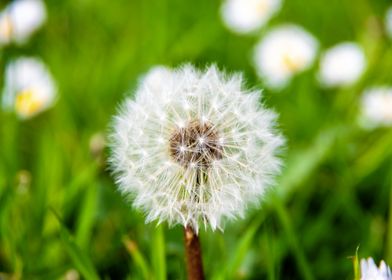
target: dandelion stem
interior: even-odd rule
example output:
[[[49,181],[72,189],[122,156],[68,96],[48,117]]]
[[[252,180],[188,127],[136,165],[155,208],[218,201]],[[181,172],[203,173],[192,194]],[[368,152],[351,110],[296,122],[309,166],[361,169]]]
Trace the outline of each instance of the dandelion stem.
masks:
[[[186,257],[188,277],[189,280],[204,280],[204,274],[203,270],[201,250],[200,243],[199,239],[193,228],[187,225],[184,229],[185,245]]]

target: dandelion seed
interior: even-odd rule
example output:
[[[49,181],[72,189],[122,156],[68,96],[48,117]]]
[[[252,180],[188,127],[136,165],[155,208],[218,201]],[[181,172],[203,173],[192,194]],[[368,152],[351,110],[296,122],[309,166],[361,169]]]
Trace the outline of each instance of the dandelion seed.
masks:
[[[259,105],[260,92],[244,90],[242,78],[238,75],[227,76],[213,66],[202,72],[188,65],[179,69],[160,72],[163,76],[153,88],[145,84],[151,80],[147,74],[141,82],[133,100],[127,99],[115,119],[111,136],[111,164],[115,173],[120,190],[126,195],[132,197],[134,206],[145,211],[148,220],[166,221],[171,225],[180,224],[191,227],[197,232],[200,223],[213,229],[222,229],[222,220],[242,216],[248,206],[257,203],[271,183],[274,175],[280,171],[280,160],[276,155],[284,140],[275,129],[276,115],[271,111]],[[185,100],[190,107],[185,110],[183,104]],[[160,118],[160,114],[165,114],[165,119]],[[143,134],[135,133],[142,130]]]
[[[271,88],[281,88],[288,84],[292,77],[294,75],[310,68],[314,61],[318,46],[318,43],[315,38],[301,27],[293,25],[283,25],[272,30],[256,45],[254,56],[254,64],[258,74]]]
[[[38,30],[43,25],[46,20],[46,9],[44,3],[40,0],[16,0],[7,6],[4,11],[0,13],[0,45],[5,45],[15,41],[18,44],[22,44],[26,42],[32,34]]]
[[[23,119],[30,118],[43,111],[51,107],[55,103],[57,92],[55,83],[50,73],[42,61],[36,58],[29,58],[23,57],[15,60],[8,64],[5,71],[5,85],[3,91],[3,107],[7,109],[13,108],[19,117]]]
[[[379,267],[377,267],[374,261],[370,256],[368,259],[362,259],[360,263],[361,269],[361,280],[392,280],[392,273],[388,265],[383,261],[381,261]]]
[[[234,32],[241,34],[248,33],[256,30],[265,24],[272,16],[278,12],[281,6],[281,0],[226,0],[223,4],[221,10],[222,19],[227,27]]]
[[[356,82],[364,72],[366,64],[366,59],[363,51],[359,44],[347,42],[339,44],[328,50],[322,56],[320,64],[319,77],[321,84],[327,87],[345,86],[350,85]]]
[[[380,126],[392,126],[392,87],[383,86],[366,89],[362,97],[361,104],[360,124],[365,128],[374,128]]]

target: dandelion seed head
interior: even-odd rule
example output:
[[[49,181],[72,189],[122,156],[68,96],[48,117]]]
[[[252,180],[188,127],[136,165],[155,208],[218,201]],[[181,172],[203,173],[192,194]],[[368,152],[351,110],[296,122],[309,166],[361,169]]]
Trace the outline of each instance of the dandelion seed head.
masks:
[[[132,197],[134,206],[146,212],[146,221],[167,221],[170,225],[181,224],[185,226],[191,226],[197,231],[200,225],[209,226],[213,229],[221,229],[224,220],[242,216],[248,206],[256,204],[271,184],[275,175],[280,171],[281,161],[277,155],[284,142],[283,138],[276,130],[276,114],[259,104],[260,92],[250,92],[243,88],[241,76],[224,74],[213,65],[202,72],[187,64],[179,69],[162,71],[163,78],[151,87],[149,73],[141,80],[133,101],[127,98],[114,120],[113,131],[110,137],[112,153],[110,159],[120,190],[126,195]],[[188,104],[188,108],[184,108],[184,102]],[[163,112],[165,119],[159,117]],[[138,131],[144,131],[142,136]]]

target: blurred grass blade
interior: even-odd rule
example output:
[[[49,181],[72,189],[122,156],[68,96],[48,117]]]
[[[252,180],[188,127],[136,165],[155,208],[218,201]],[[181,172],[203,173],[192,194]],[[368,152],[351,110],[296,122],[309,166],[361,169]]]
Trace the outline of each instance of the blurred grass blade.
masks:
[[[79,215],[77,228],[76,235],[76,240],[80,247],[84,249],[88,247],[90,240],[92,232],[92,228],[94,224],[94,219],[97,212],[97,186],[94,184],[90,184],[86,190],[84,197],[84,201],[82,204],[82,208]]]
[[[264,251],[260,252],[268,257],[265,258],[267,269],[267,275],[269,280],[273,280],[277,279],[277,277],[275,271],[275,253],[272,239],[269,237],[269,233],[265,232],[260,239],[260,242],[263,243]]]
[[[277,190],[281,196],[286,198],[300,185],[304,182],[304,181],[317,167],[328,154],[333,145],[336,138],[342,136],[343,130],[339,127],[333,127],[320,132],[310,147],[296,153],[288,160],[287,167],[282,177]]]
[[[11,190],[13,189],[9,188],[6,188],[2,191],[2,193],[0,189],[0,218],[3,217],[3,213],[8,205],[8,202],[11,201],[12,195]]]
[[[143,277],[143,279],[151,279],[150,275],[149,273],[150,269],[148,266],[145,258],[139,250],[135,242],[128,238],[129,237],[124,236],[122,240],[123,240],[123,243],[127,250],[130,254],[137,267],[138,267]]]
[[[297,236],[294,230],[288,213],[285,207],[279,197],[275,197],[273,203],[274,207],[275,205],[276,212],[286,234],[286,237],[290,245],[297,263],[299,269],[302,274],[303,279],[310,280],[314,279],[311,270],[310,266],[300,245],[298,241]]]
[[[392,152],[392,132],[383,135],[364,152],[360,155],[354,167],[355,177],[356,175],[357,180],[363,178],[375,170],[385,159],[389,159]]]
[[[74,239],[67,229],[63,224],[59,216],[53,211],[52,211],[55,215],[59,222],[60,228],[60,236],[64,244],[68,254],[75,266],[83,276],[86,279],[96,280],[100,279],[93,265],[91,260],[80,248],[76,243]]]
[[[359,259],[358,257],[359,245],[356,249],[356,253],[353,259],[354,276],[354,280],[360,280],[359,265]]]
[[[245,233],[239,241],[232,255],[227,264],[226,269],[222,269],[219,274],[213,277],[214,280],[223,279],[232,279],[238,271],[245,258],[246,254],[249,250],[256,232],[265,217],[264,215],[259,215],[251,224],[247,229]]]
[[[96,163],[94,163],[89,165],[79,172],[76,176],[72,178],[70,183],[66,186],[65,200],[65,205],[73,205],[72,201],[73,201],[79,196],[81,191],[85,185],[92,181],[95,177],[98,171],[98,167]]]
[[[165,280],[166,278],[166,266],[165,249],[165,245],[164,230],[162,225],[158,225],[153,231],[153,240],[151,248],[151,255],[153,267],[155,275],[154,279],[161,280]]]

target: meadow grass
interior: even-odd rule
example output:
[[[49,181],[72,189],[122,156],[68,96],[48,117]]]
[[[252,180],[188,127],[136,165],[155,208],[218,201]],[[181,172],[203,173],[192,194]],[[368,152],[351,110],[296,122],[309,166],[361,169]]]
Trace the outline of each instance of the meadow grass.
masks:
[[[8,60],[20,56],[40,56],[48,65],[58,84],[60,96],[55,107],[30,120],[21,121],[12,113],[0,111],[0,273],[0,279],[8,275],[12,279],[58,279],[75,269],[83,279],[185,279],[183,232],[180,226],[170,229],[165,225],[145,224],[143,215],[133,209],[117,190],[106,163],[108,149],[103,147],[92,147],[91,137],[105,137],[113,114],[123,97],[132,93],[140,75],[156,64],[176,66],[189,61],[200,67],[214,63],[227,70],[243,72],[250,88],[264,88],[263,82],[258,79],[252,66],[251,55],[253,47],[265,30],[253,36],[237,36],[225,29],[219,16],[220,1],[147,0],[139,1],[47,0],[49,20],[26,46],[4,48],[0,53],[0,65],[2,73]],[[368,71],[356,85],[342,90],[326,90],[319,87],[315,78],[316,66],[297,77],[280,93],[264,89],[265,102],[280,114],[280,127],[288,140],[283,173],[276,186],[263,201],[260,209],[249,209],[246,219],[228,223],[224,232],[201,231],[203,258],[208,279],[354,279],[353,259],[359,246],[358,257],[372,256],[378,261],[382,258],[392,265],[392,132],[390,128],[365,131],[357,126],[358,104],[361,92],[370,85],[392,84],[392,44],[382,32],[382,19],[388,0],[339,0],[321,1],[286,0],[280,13],[272,19],[270,25],[286,22],[298,23],[314,34],[324,48],[342,41],[355,40],[364,46],[368,60]]]

